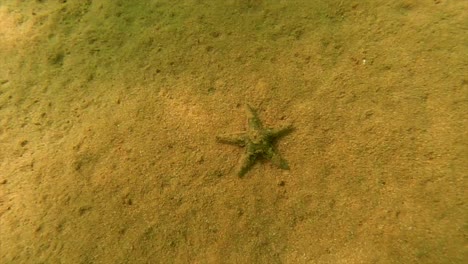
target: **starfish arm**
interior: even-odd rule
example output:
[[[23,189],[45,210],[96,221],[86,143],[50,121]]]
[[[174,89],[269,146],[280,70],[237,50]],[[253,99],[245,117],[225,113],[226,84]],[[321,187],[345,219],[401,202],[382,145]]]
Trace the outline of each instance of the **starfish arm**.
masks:
[[[235,145],[240,146],[245,146],[246,136],[244,132],[238,132],[240,133],[229,134],[216,136],[216,140],[220,143]]]
[[[267,135],[271,138],[279,138],[284,136],[288,134],[294,130],[294,129],[292,125],[288,125],[288,126],[277,129],[268,129],[266,132]]]
[[[290,169],[288,164],[286,160],[284,160],[281,156],[275,149],[271,148],[267,151],[266,156],[266,157],[275,165],[280,168],[285,170],[289,170]]]
[[[255,162],[257,157],[255,156],[257,155],[248,154],[248,153],[244,155],[241,160],[240,165],[238,172],[238,176],[241,177],[243,177],[253,165]]]
[[[248,104],[246,106],[248,121],[248,125],[250,129],[258,130],[262,130],[263,129],[263,125],[258,115],[256,110]]]

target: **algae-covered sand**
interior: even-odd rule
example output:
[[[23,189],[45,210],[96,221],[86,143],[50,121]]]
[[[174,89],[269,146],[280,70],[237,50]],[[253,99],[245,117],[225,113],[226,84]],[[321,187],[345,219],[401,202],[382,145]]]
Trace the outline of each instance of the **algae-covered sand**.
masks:
[[[72,0],[0,1],[0,263],[464,263],[467,259],[467,202],[468,140],[467,129],[468,103],[468,2],[449,0],[332,1],[192,0],[184,1]],[[216,143],[215,135],[246,130],[245,103],[253,105],[268,128],[293,124],[294,131],[277,142],[277,149],[289,164],[290,170],[280,170],[266,159],[255,164],[242,179],[235,174],[244,149]]]

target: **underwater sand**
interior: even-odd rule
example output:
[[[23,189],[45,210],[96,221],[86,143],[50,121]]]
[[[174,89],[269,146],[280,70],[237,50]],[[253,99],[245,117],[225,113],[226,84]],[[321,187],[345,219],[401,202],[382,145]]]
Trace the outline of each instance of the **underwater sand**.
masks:
[[[38,0],[34,1],[4,0],[0,1],[0,263],[450,263],[467,263],[467,241],[468,103],[468,1],[435,0],[291,1],[233,0],[219,1]],[[216,143],[215,135],[246,130],[246,102],[257,108],[261,119],[269,128],[292,124],[296,130],[277,141],[277,148],[291,168],[283,171],[267,160],[258,161],[242,179],[236,175],[244,149]]]

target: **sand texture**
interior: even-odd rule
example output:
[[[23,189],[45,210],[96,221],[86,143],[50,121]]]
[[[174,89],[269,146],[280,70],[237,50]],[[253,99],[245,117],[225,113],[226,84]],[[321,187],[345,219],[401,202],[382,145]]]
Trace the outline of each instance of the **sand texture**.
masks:
[[[288,264],[315,263],[467,263],[468,257],[468,196],[468,0],[365,0],[359,1],[313,0],[140,0],[0,0],[0,263],[284,263]],[[260,159],[241,177],[236,176],[245,149],[217,142],[215,136],[247,129],[246,103],[254,107],[266,127],[278,128],[291,125],[295,130],[275,142],[275,148],[291,169],[282,169],[268,159]]]

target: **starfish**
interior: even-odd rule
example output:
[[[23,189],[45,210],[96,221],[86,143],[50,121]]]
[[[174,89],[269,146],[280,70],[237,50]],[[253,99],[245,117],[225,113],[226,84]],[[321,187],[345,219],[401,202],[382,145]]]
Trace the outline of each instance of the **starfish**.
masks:
[[[241,159],[240,166],[238,170],[238,176],[242,178],[255,163],[260,156],[271,161],[275,165],[281,169],[288,170],[289,166],[285,160],[280,155],[274,146],[275,140],[289,133],[292,129],[291,125],[278,129],[265,128],[258,116],[256,110],[247,104],[246,106],[248,121],[248,127],[246,131],[230,134],[221,135],[216,137],[217,141],[220,143],[235,145],[245,147],[245,153]]]

